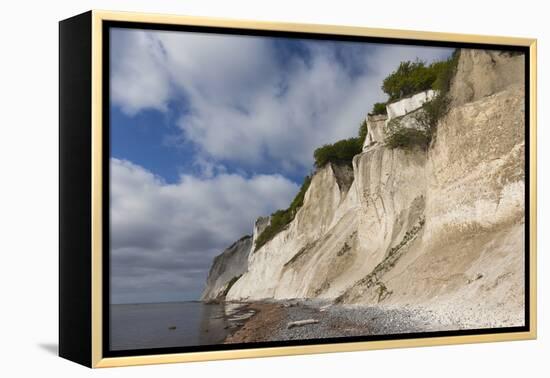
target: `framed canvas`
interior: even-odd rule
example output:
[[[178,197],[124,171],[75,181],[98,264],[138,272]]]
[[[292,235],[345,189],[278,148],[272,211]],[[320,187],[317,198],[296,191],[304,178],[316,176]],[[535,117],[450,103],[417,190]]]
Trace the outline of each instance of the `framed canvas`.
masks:
[[[60,22],[60,186],[59,355],[88,367],[99,367],[527,339],[536,338],[536,40],[531,39],[320,25],[292,24],[99,11],[91,11]]]

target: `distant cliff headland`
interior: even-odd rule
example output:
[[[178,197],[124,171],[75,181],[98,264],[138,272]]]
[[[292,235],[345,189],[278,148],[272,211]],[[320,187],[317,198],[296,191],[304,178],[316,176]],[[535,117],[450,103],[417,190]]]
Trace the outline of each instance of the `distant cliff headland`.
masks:
[[[403,62],[381,85],[389,101],[376,104],[359,127],[358,136],[323,146],[315,151],[315,172],[305,179],[299,192],[288,208],[258,219],[251,227],[252,236],[244,236],[214,259],[202,297],[203,301],[323,300],[333,304],[358,304],[388,308],[422,308],[437,314],[441,321],[467,328],[524,325],[524,254],[525,142],[524,56],[496,51],[460,49],[446,61],[427,64],[420,62]]]

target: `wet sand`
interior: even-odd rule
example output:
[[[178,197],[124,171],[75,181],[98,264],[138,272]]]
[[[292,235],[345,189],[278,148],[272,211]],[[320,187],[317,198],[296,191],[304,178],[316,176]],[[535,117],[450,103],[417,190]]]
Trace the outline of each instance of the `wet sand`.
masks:
[[[274,303],[252,303],[247,306],[256,313],[251,317],[234,333],[226,338],[224,343],[239,343],[265,341],[273,341],[273,330],[274,330],[286,325],[287,313],[286,309],[281,305]]]

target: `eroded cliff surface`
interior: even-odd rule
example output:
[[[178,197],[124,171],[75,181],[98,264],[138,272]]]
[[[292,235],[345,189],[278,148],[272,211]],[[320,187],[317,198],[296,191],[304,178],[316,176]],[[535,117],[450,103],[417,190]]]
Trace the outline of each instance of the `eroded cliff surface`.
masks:
[[[225,250],[222,254],[218,255],[213,261],[207,280],[206,287],[201,296],[201,300],[206,301],[213,301],[224,300],[228,291],[240,276],[247,271],[248,261],[248,257],[250,253],[252,245],[252,236],[244,236]]]
[[[405,307],[420,306],[435,311],[448,318],[449,325],[459,322],[465,327],[523,325],[524,291],[524,138],[525,118],[523,56],[482,50],[462,50],[450,91],[451,109],[438,123],[434,139],[428,148],[392,149],[384,144],[384,116],[371,118],[363,152],[353,158],[353,167],[328,164],[316,172],[295,219],[283,230],[257,250],[249,253],[241,275],[226,291],[228,300],[248,300],[300,298],[326,298],[342,303]]]

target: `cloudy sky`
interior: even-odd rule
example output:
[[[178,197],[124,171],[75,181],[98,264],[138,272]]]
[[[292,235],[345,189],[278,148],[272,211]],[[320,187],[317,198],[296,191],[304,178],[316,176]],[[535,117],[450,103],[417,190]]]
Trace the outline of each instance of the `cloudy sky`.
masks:
[[[375,102],[387,99],[380,89],[383,78],[396,68],[400,61],[419,58],[428,62],[448,57],[452,50],[440,48],[177,32],[146,31],[114,28],[111,32],[111,300],[115,304],[199,299],[212,259],[241,236],[251,233],[254,219],[280,208],[286,208],[298,189],[305,175],[312,171],[312,151],[320,145],[356,135],[360,123]]]

